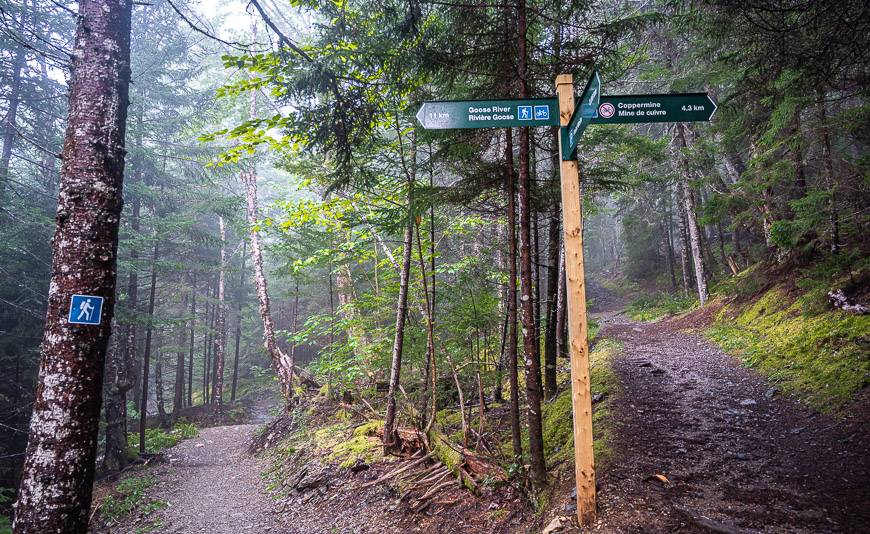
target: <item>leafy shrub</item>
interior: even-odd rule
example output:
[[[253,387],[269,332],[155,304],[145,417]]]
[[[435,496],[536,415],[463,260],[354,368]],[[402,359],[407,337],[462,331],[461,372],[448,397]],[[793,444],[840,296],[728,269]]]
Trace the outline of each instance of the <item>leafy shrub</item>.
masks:
[[[651,321],[666,316],[675,315],[689,310],[693,308],[697,305],[697,301],[693,297],[689,297],[664,293],[660,293],[655,295],[646,295],[634,300],[627,308],[627,312],[630,317],[636,320],[643,321]]]
[[[174,426],[172,430],[167,432],[166,430],[159,428],[146,429],[145,436],[145,452],[151,454],[155,454],[163,450],[174,446],[184,439],[192,438],[197,436],[199,432],[198,428],[195,424],[180,420]],[[128,442],[131,447],[138,447],[139,436],[136,434],[130,434],[128,438]]]
[[[129,477],[120,482],[115,488],[115,492],[104,499],[99,507],[103,520],[111,524],[137,510],[141,515],[147,515],[158,509],[164,508],[168,505],[165,501],[148,499],[146,495],[146,490],[155,483],[155,478],[151,475],[140,477]]]

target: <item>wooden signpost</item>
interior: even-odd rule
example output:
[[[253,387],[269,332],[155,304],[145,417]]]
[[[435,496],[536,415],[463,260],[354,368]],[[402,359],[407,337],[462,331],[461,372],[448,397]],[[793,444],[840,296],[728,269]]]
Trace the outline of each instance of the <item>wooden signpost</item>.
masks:
[[[716,104],[705,93],[601,96],[600,77],[594,70],[580,97],[580,106],[575,108],[573,78],[570,74],[559,75],[555,80],[557,99],[454,101],[425,102],[416,115],[424,129],[452,129],[541,126],[560,126],[560,173],[566,272],[569,349],[571,373],[577,514],[579,524],[585,526],[594,523],[596,515],[596,490],[593,448],[591,384],[588,349],[588,332],[582,239],[582,206],[579,169],[576,153],[578,143],[587,126],[594,124],[709,121],[716,110]]]

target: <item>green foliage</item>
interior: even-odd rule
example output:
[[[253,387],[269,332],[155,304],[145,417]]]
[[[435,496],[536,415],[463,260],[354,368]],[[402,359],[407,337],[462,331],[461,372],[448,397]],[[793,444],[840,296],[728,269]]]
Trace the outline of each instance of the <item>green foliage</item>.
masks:
[[[145,430],[145,451],[149,454],[155,454],[163,450],[174,446],[184,439],[194,438],[199,434],[199,430],[195,423],[189,423],[180,419],[169,432],[161,428],[150,428]],[[130,447],[138,447],[139,439],[138,434],[129,434],[128,441]]]
[[[605,461],[611,454],[610,444],[612,431],[608,421],[610,399],[619,392],[619,380],[612,368],[612,361],[621,349],[620,343],[610,340],[604,340],[597,343],[590,352],[591,394],[605,394],[605,399],[594,406],[593,417],[594,450],[597,461]],[[571,389],[567,388],[554,399],[544,404],[542,408],[545,453],[549,463],[553,464],[563,462],[570,463],[573,457],[573,427]]]
[[[139,515],[146,516],[157,510],[168,507],[168,502],[147,498],[147,489],[155,484],[155,478],[150,475],[140,477],[129,477],[121,481],[115,488],[114,492],[106,497],[100,504],[99,508],[102,520],[108,524],[112,524],[136,511]]]
[[[825,227],[825,222],[830,219],[830,207],[831,191],[811,191],[801,198],[791,201],[790,205],[794,214],[793,218],[778,220],[771,225],[771,241],[784,250],[791,250],[799,248],[811,249],[818,241],[817,229]]]
[[[870,362],[867,358],[867,344],[870,339],[870,316],[858,316],[835,310],[829,310],[814,303],[821,295],[812,292],[795,299],[791,298],[780,288],[772,288],[748,306],[726,305],[718,314],[714,325],[706,333],[724,349],[737,355],[745,365],[755,368],[766,374],[772,383],[802,399],[818,410],[826,412],[836,412],[867,386],[870,375]]]
[[[697,307],[698,303],[696,298],[666,293],[659,293],[654,295],[644,295],[634,300],[626,309],[627,313],[632,319],[640,321],[650,321],[665,317],[674,315],[688,311]]]
[[[12,488],[0,487],[0,506],[3,510],[11,502],[14,495],[14,491]],[[11,525],[11,518],[4,515],[0,514],[0,534],[12,534]]]

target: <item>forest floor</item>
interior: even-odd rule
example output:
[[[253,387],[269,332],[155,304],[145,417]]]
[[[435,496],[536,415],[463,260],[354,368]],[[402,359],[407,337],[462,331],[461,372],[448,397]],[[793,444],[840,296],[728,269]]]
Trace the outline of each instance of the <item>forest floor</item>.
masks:
[[[623,389],[612,408],[614,461],[599,473],[599,520],[594,530],[606,532],[802,532],[870,532],[870,457],[867,453],[870,432],[866,410],[859,408],[836,417],[817,414],[796,401],[783,396],[758,373],[741,366],[739,362],[697,334],[683,330],[684,321],[670,320],[641,324],[628,319],[616,306],[597,315],[602,327],[598,338],[619,340],[623,352],[613,361]]]
[[[602,327],[597,339],[617,340],[623,349],[613,362],[622,389],[611,405],[612,458],[599,469],[598,521],[589,531],[637,533],[870,532],[870,460],[866,447],[870,440],[867,410],[857,409],[836,416],[820,415],[770,386],[763,375],[748,369],[696,333],[684,330],[687,321],[669,320],[640,324],[624,316],[619,299],[598,296],[596,317]],[[262,475],[268,460],[250,456],[246,450],[255,425],[238,425],[211,428],[165,452],[167,461],[150,469],[157,480],[148,493],[167,504],[147,517],[150,531],[173,533],[274,532],[300,533],[415,532],[540,532],[556,515],[572,520],[571,481],[559,483],[544,514],[535,516],[508,487],[480,498],[467,495],[413,515],[388,486],[363,487],[364,483],[393,468],[388,464],[376,464],[358,473],[327,464],[299,466],[299,476],[328,481],[291,500],[272,499]],[[111,530],[115,532],[142,532],[143,517]],[[500,509],[509,515],[494,523],[492,519]]]
[[[166,503],[166,507],[147,518],[155,527],[152,531],[172,533],[236,534],[240,532],[284,532],[280,516],[274,513],[274,503],[264,492],[260,472],[264,469],[261,461],[247,453],[247,443],[259,425],[234,425],[202,429],[198,437],[184,441],[165,453],[166,462],[158,466],[152,474],[158,481],[152,488],[149,497]]]

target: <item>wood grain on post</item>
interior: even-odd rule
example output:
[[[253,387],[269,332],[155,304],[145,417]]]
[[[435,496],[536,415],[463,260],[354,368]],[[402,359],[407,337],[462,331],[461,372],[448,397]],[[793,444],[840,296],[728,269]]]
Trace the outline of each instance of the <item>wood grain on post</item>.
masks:
[[[567,290],[569,349],[571,372],[577,513],[579,525],[590,525],[596,518],[596,492],[593,450],[591,390],[587,336],[587,322],[582,241],[582,215],[578,163],[573,161],[561,161],[561,187]],[[571,74],[563,74],[556,77],[556,87],[559,103],[561,127],[567,126],[574,112],[573,80]]]

